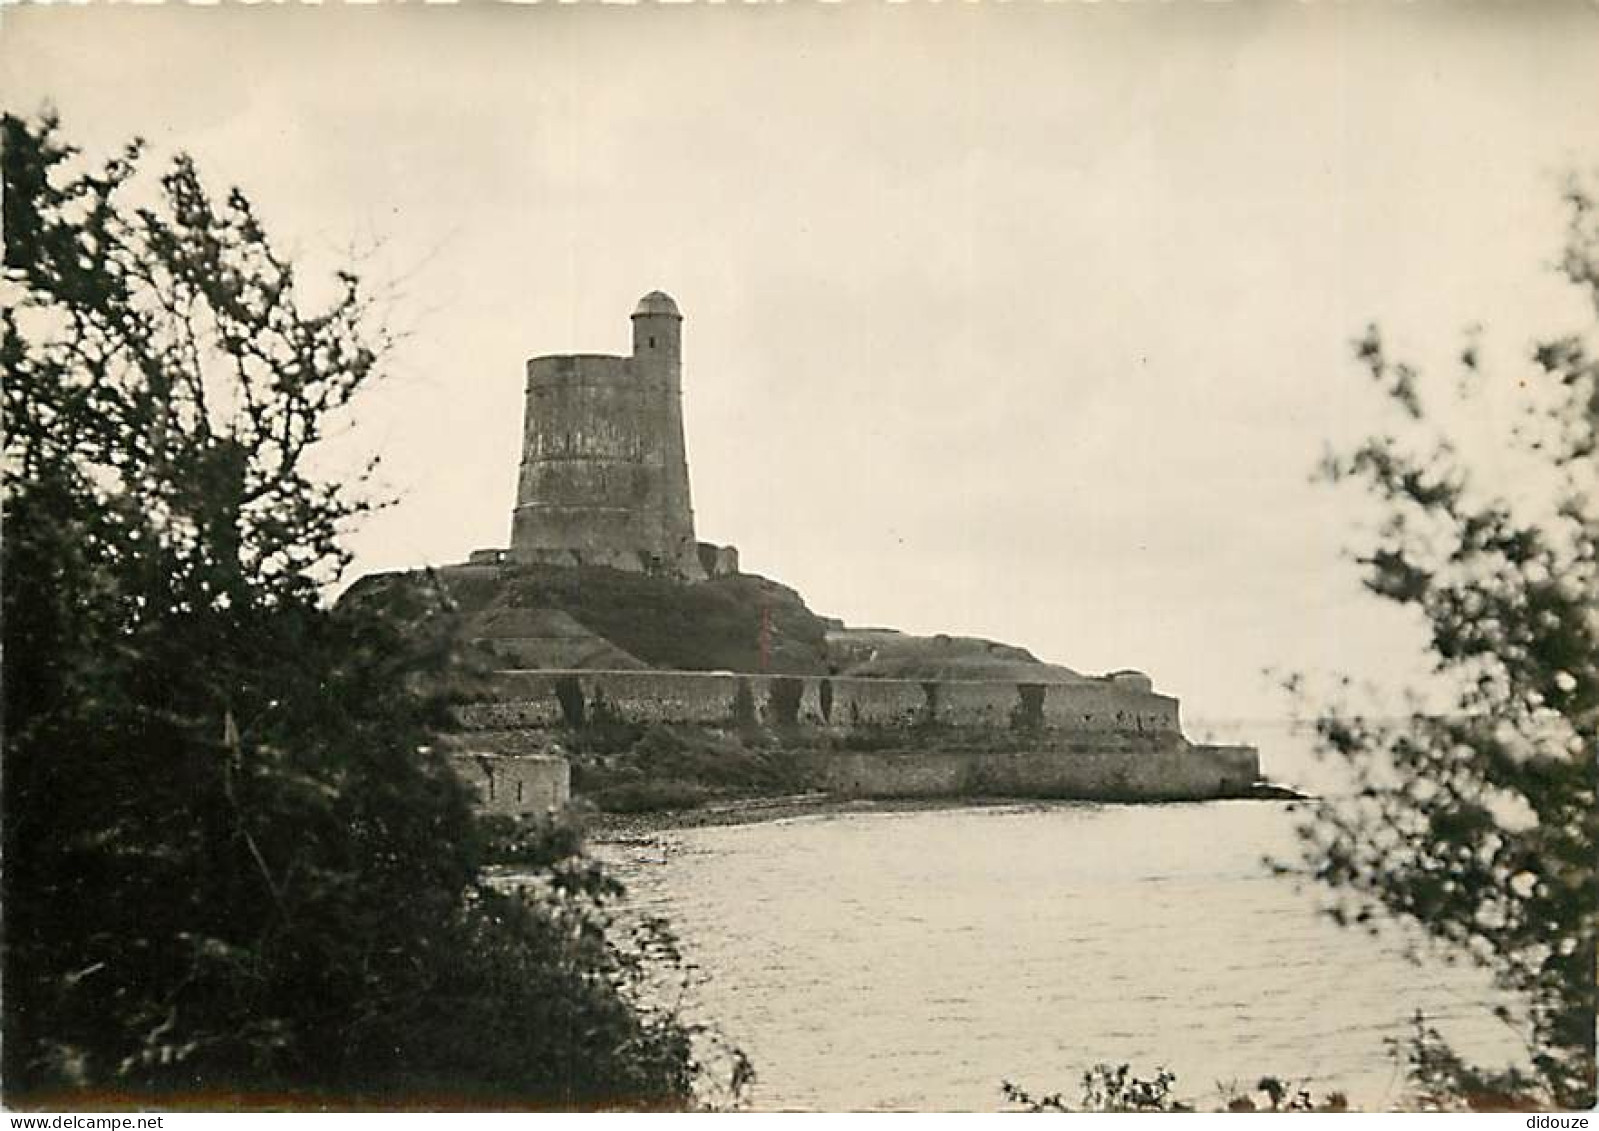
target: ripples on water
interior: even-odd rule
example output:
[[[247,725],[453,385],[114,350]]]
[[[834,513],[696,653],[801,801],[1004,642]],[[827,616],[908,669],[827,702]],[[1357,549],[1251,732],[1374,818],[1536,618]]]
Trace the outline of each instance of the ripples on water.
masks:
[[[1315,896],[1265,872],[1261,857],[1294,853],[1293,816],[1281,803],[1226,802],[1148,806],[1061,804],[830,816],[670,833],[651,846],[601,846],[629,888],[633,908],[666,914],[707,977],[695,1009],[750,1055],[760,1075],[751,1100],[757,1109],[994,1110],[1002,1078],[1074,1098],[1080,1073],[1096,1061],[1129,1062],[1144,1076],[1163,1063],[1177,1073],[1179,1094],[1210,1104],[1218,1081],[1251,1081],[1268,1072],[1346,1091],[1363,1107],[1397,1103],[1400,1082],[1382,1040],[1406,1035],[1412,1011],[1423,1007],[1467,1055],[1502,1064],[1515,1053],[1507,1032],[1487,1011],[1493,996],[1480,970],[1407,963],[1396,942],[1337,927],[1315,913]]]

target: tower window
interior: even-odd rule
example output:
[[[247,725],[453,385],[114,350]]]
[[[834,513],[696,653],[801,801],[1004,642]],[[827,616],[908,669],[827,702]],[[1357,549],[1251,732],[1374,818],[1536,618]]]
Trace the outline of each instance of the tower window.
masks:
[[[650,336],[648,339],[648,348],[655,348],[656,340],[654,336]]]

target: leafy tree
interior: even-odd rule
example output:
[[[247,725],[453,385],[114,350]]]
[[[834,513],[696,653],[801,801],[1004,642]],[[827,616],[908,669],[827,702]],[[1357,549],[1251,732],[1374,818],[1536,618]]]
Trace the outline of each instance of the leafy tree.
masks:
[[[450,610],[435,590],[325,609],[317,595],[348,561],[339,536],[369,505],[355,484],[323,482],[310,469],[319,440],[377,369],[388,342],[356,277],[341,273],[326,303],[314,308],[240,191],[213,201],[190,160],[180,157],[154,182],[138,143],[97,167],[60,141],[54,120],[29,121],[3,118],[5,301],[0,320],[8,476],[3,533],[5,974],[3,1068],[9,1097],[187,1095],[187,1102],[292,1103],[682,1106],[702,1072],[693,1025],[647,1003],[652,957],[673,956],[659,929],[629,947],[614,943],[605,908],[617,889],[565,829],[511,830],[529,882],[515,892],[484,881],[491,832],[473,819],[465,791],[434,747],[454,689],[470,674],[454,650]]]
[[[1434,672],[1450,690],[1452,705],[1441,713],[1415,694],[1406,718],[1389,722],[1340,701],[1318,711],[1319,746],[1352,768],[1356,793],[1321,802],[1301,830],[1309,873],[1337,892],[1332,912],[1341,922],[1371,924],[1386,915],[1417,925],[1434,940],[1486,967],[1521,1006],[1500,1011],[1524,1036],[1533,1058],[1530,1077],[1469,1068],[1425,1027],[1412,1052],[1417,1081],[1434,1104],[1591,1106],[1595,1087],[1596,764],[1599,759],[1599,329],[1590,316],[1584,326],[1532,346],[1518,411],[1503,442],[1521,467],[1515,482],[1489,482],[1450,423],[1450,403],[1433,404],[1419,370],[1392,358],[1375,326],[1355,344],[1359,362],[1392,403],[1403,431],[1377,437],[1325,461],[1326,479],[1365,486],[1383,519],[1360,560],[1369,591],[1419,613],[1429,632]],[[1564,191],[1569,223],[1559,270],[1584,295],[1589,316],[1599,315],[1599,204],[1578,179]],[[1491,393],[1474,338],[1462,350],[1456,396],[1469,399]]]

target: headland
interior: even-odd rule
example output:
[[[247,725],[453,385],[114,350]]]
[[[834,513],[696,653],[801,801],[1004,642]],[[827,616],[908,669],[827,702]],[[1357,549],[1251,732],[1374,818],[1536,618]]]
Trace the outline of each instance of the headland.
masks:
[[[681,313],[669,295],[646,294],[633,314],[632,356],[588,354],[536,357],[527,366],[523,452],[508,547],[473,551],[466,562],[429,572],[460,610],[463,640],[483,657],[490,674],[458,710],[448,742],[463,774],[478,784],[484,808],[507,813],[537,812],[576,794],[613,813],[685,809],[758,797],[822,796],[841,800],[1023,798],[1150,802],[1254,796],[1262,774],[1254,747],[1194,744],[1182,734],[1177,698],[1157,692],[1149,676],[1132,668],[1090,676],[1001,642],[944,635],[920,637],[884,628],[855,628],[813,612],[794,588],[740,571],[737,549],[696,540],[682,423]],[[384,574],[358,581],[347,601],[424,581],[422,574]]]

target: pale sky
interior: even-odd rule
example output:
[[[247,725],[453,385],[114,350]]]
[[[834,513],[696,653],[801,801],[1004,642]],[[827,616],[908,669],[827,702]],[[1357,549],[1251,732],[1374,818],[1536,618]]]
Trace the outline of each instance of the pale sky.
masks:
[[[1277,716],[1286,705],[1260,669],[1347,670],[1391,682],[1418,667],[1413,623],[1365,595],[1340,552],[1354,537],[1352,501],[1308,481],[1322,447],[1384,423],[1347,345],[1373,319],[1423,363],[1452,356],[1463,327],[1480,320],[1503,383],[1535,330],[1572,325],[1578,309],[1548,270],[1559,241],[1558,175],[1599,161],[1599,5],[1573,4],[517,6],[0,9],[0,93],[13,111],[54,102],[68,138],[101,155],[135,134],[194,155],[213,187],[242,186],[281,245],[324,270],[355,245],[365,277],[399,287],[393,317],[410,332],[345,442],[384,457],[383,484],[401,500],[358,533],[353,573],[462,560],[470,549],[507,544],[519,453],[523,360],[538,353],[627,351],[632,303],[660,287],[685,311],[685,420],[699,536],[740,546],[745,568],[794,585],[817,611],[855,623],[992,636],[1085,671],[1140,667],[1193,718]]]

